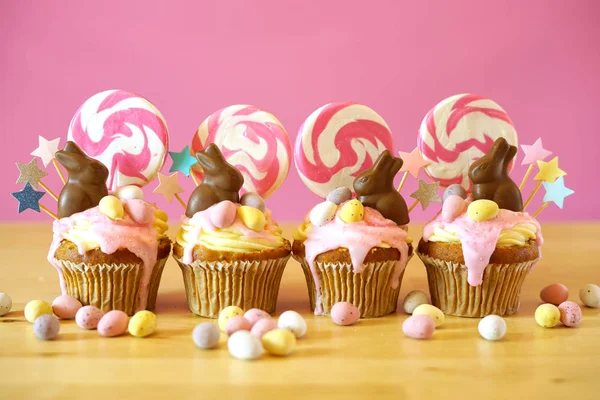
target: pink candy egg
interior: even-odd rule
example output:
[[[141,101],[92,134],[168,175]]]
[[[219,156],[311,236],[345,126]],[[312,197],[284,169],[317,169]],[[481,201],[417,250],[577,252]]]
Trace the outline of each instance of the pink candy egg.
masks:
[[[266,312],[262,310],[255,308],[245,311],[244,318],[250,322],[251,327],[255,325],[259,320],[264,319],[271,319],[272,317]]]
[[[417,339],[429,339],[433,334],[435,330],[435,323],[433,319],[427,315],[413,315],[405,320],[402,325],[402,329],[404,334],[409,337]]]
[[[84,306],[77,311],[75,318],[76,323],[80,328],[90,330],[96,329],[100,320],[103,316],[103,312],[98,308],[94,306]]]
[[[560,314],[560,320],[565,326],[570,327],[574,327],[578,326],[580,322],[582,317],[582,313],[581,309],[577,303],[570,301],[563,301],[558,307]]]
[[[352,304],[348,302],[337,302],[331,309],[330,315],[334,323],[338,325],[346,326],[355,324],[360,318],[360,312],[357,307]]]
[[[213,224],[216,228],[224,229],[230,227],[233,223],[237,214],[237,210],[235,204],[232,202],[227,200],[219,203],[213,206],[210,212],[210,219]]]
[[[265,334],[270,331],[275,329],[278,327],[276,321],[270,318],[268,318],[258,320],[252,327],[251,330],[251,334],[256,337],[261,338]]]
[[[73,297],[66,295],[61,295],[53,300],[52,305],[52,309],[54,314],[58,317],[62,319],[72,319],[76,317],[77,312],[82,306],[81,302]]]
[[[124,202],[124,208],[127,213],[135,222],[139,224],[146,225],[151,224],[154,220],[154,207],[149,203],[143,200],[139,199],[131,199]]]
[[[558,283],[554,283],[543,288],[540,293],[540,297],[543,302],[552,304],[556,306],[566,301],[567,301],[569,292],[568,293],[568,289],[565,285]]]
[[[108,337],[112,337],[121,335],[126,332],[128,325],[129,321],[129,317],[125,312],[118,310],[113,310],[103,315],[97,325],[98,332],[101,336]]]
[[[458,195],[449,195],[443,204],[441,213],[443,222],[452,222],[456,218],[463,213],[467,206],[465,199]]]
[[[241,330],[250,331],[252,327],[250,323],[247,319],[242,316],[234,316],[227,321],[226,328],[226,333],[229,337],[234,333]]]

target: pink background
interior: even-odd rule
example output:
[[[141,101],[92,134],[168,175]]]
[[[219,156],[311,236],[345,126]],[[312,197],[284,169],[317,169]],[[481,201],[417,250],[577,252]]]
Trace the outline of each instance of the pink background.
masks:
[[[560,166],[569,173],[564,182],[577,193],[566,200],[563,212],[552,204],[542,215],[542,220],[572,220],[599,219],[596,194],[596,168],[589,167],[600,155],[597,123],[600,87],[599,27],[600,3],[593,0],[565,1],[329,1],[214,1],[199,2],[168,1],[0,1],[0,86],[1,144],[5,154],[0,160],[0,185],[6,190],[0,201],[0,220],[50,220],[46,215],[29,211],[17,216],[17,203],[8,192],[18,191],[16,161],[29,162],[39,133],[49,138],[64,137],[72,115],[85,99],[101,90],[118,88],[139,93],[151,99],[166,117],[172,137],[172,150],[180,151],[190,140],[199,123],[214,110],[237,102],[257,105],[277,115],[294,141],[299,124],[316,108],[330,101],[354,100],[369,105],[385,118],[395,135],[396,150],[409,151],[415,147],[417,130],[425,113],[440,100],[455,93],[473,92],[492,98],[506,109],[520,134],[520,144],[530,144],[541,135],[545,146],[560,156]],[[293,167],[282,188],[266,202],[279,220],[298,220],[318,199],[305,188]],[[414,221],[432,217],[438,206],[411,214]],[[59,191],[59,180],[52,169],[45,183]],[[175,201],[167,209],[175,221],[182,209]],[[403,193],[407,198],[417,185],[411,177]],[[180,179],[189,196],[193,185],[190,179]],[[518,183],[525,171],[520,165],[513,174]],[[41,202],[54,209],[53,199],[46,195]],[[541,191],[532,210],[541,204]],[[160,205],[167,206],[162,198],[155,198]],[[157,186],[153,181],[146,193]]]

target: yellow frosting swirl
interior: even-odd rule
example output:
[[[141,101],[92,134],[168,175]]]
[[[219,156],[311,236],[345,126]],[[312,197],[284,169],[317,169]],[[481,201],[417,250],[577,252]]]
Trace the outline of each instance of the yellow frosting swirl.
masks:
[[[535,240],[536,238],[537,229],[535,225],[530,223],[520,223],[509,229],[503,229],[500,234],[497,244],[498,247],[522,246],[531,240]],[[432,236],[427,240],[435,242],[456,243],[460,243],[460,239],[457,233],[449,227],[442,228],[436,227]]]
[[[313,225],[309,222],[300,225],[293,235],[293,239],[299,241],[303,241],[307,239],[307,232],[311,229]],[[386,248],[390,248],[389,244],[382,242],[376,247]],[[406,240],[407,244],[412,244],[413,240],[407,235]],[[408,230],[408,226],[399,227],[406,231]]]

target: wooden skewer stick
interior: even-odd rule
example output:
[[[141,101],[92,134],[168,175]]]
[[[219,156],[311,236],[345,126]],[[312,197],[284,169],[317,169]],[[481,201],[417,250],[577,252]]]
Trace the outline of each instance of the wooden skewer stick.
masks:
[[[543,181],[539,180],[537,184],[532,192],[529,196],[523,207],[523,211],[524,211],[532,200],[535,195],[540,188],[542,184]]]
[[[179,194],[175,194],[176,199],[177,199],[184,209],[187,209],[187,205],[186,204],[183,200]]]
[[[190,172],[192,179],[197,187],[198,186],[199,186],[198,178],[195,175],[193,171]]]
[[[536,218],[550,203],[551,202],[546,202],[531,216],[534,218]]]
[[[417,205],[418,203],[419,205],[419,200],[415,200],[410,207],[409,206],[408,213],[410,213]]]
[[[530,175],[533,169],[533,164],[530,164],[525,174],[519,187],[520,190],[522,191],[524,187],[526,182]]]
[[[65,176],[64,176],[62,171],[59,167],[57,162],[55,158],[53,158],[52,161],[53,164],[58,173],[63,184],[66,184],[66,181]]]
[[[41,204],[39,204],[40,209],[42,210],[54,219],[57,220],[58,220],[58,216],[51,211],[46,207]]]
[[[39,181],[39,184],[54,200],[58,201],[58,198],[56,194],[46,185],[43,182]]]
[[[397,190],[399,192],[400,192],[404,185],[407,178],[409,172],[407,171],[405,171],[401,181]]]

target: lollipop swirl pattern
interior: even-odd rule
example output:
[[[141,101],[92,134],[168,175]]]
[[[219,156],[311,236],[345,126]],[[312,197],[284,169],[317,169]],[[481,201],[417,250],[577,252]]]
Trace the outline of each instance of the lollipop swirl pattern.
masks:
[[[453,184],[460,184],[466,188],[470,188],[468,173],[470,165],[489,151],[497,138],[504,137],[510,145],[517,146],[517,135],[511,120],[507,114],[498,104],[487,98],[472,94],[462,94],[453,96],[441,102],[427,113],[420,127],[418,139],[418,145],[424,158],[431,163],[426,169],[427,174],[434,180],[439,182],[441,186],[447,187]],[[513,168],[511,163],[509,170]]]
[[[153,179],[162,167],[168,148],[168,131],[166,123],[162,115],[156,107],[146,99],[135,94],[119,90],[109,90],[97,94],[88,99],[77,111],[71,122],[68,133],[68,138],[76,143],[90,157],[102,162],[109,170],[107,185],[111,191],[115,191],[120,187],[128,185],[143,186]]]
[[[264,198],[270,197],[281,185],[289,172],[291,153],[291,144],[287,133],[278,119],[271,114],[254,106],[246,105],[233,105],[217,111],[204,120],[194,135],[191,146],[192,155],[204,149],[213,142],[218,146],[226,160],[240,171],[244,178],[242,193],[249,192],[256,192]],[[196,164],[193,168],[193,172],[201,181],[203,177],[201,168]]]
[[[387,150],[393,151],[393,139],[389,128],[384,120],[374,111],[366,106],[351,102],[340,102],[327,104],[316,110],[309,116],[300,129],[295,145],[294,154],[296,166],[300,176],[308,188],[320,197],[325,198],[330,191],[341,186],[351,188],[355,177],[363,171],[371,167],[382,151]]]

